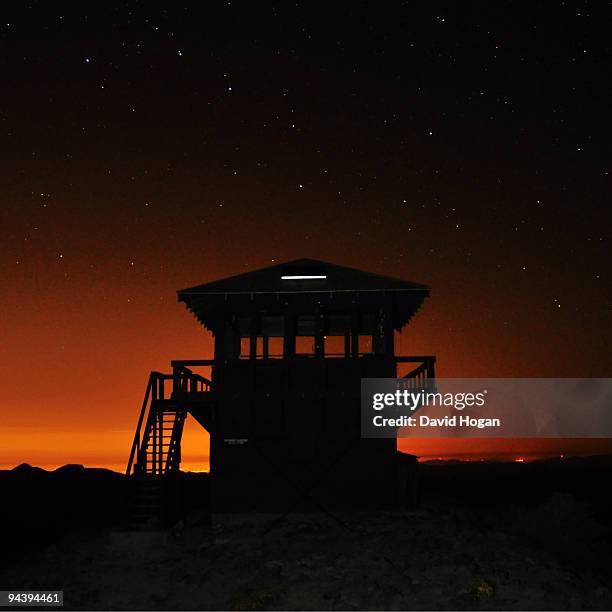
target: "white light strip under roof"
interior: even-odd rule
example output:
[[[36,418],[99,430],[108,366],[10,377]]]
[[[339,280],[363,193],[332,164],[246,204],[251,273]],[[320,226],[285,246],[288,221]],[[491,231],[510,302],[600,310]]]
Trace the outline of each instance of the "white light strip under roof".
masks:
[[[281,276],[281,280],[306,280],[321,279],[325,279],[328,277],[325,275],[285,275]]]

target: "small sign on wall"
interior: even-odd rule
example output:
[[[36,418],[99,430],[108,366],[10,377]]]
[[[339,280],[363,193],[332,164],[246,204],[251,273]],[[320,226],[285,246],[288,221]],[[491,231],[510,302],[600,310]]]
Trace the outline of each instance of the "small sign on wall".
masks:
[[[243,445],[247,443],[248,443],[248,439],[244,438],[228,438],[224,439],[225,444],[234,445]]]

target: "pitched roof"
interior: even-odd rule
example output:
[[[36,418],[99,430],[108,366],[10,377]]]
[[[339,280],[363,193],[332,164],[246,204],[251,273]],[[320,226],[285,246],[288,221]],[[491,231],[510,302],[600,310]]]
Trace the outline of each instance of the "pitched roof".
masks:
[[[425,298],[429,293],[429,287],[424,285],[313,259],[299,259],[188,288],[178,291],[179,301],[187,301],[190,296],[222,294],[231,294],[294,293],[360,291],[411,291],[422,293]]]

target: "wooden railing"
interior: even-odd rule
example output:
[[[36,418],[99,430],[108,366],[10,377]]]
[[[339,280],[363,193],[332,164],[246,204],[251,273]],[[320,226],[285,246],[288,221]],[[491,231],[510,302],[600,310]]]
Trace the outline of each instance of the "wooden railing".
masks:
[[[401,378],[408,380],[408,386],[412,389],[425,389],[429,388],[434,384],[435,374],[435,356],[409,356],[401,357],[399,356],[395,358],[397,363],[418,363],[420,364]]]
[[[158,372],[151,372],[149,378],[138,421],[125,474],[130,475],[136,471],[136,464],[149,443],[149,433],[147,429],[152,406],[157,402],[193,398],[212,390],[212,381],[194,372],[187,366],[196,367],[213,367],[216,363],[215,360],[176,360],[171,362],[173,371],[171,375]],[[431,389],[435,376],[434,368],[435,356],[395,356],[395,364],[410,363],[417,364],[415,368],[403,376],[410,389]]]
[[[172,362],[173,370],[173,388],[172,397],[184,394],[204,393],[211,391],[212,382],[208,379],[194,372],[183,365],[175,365],[175,362]]]
[[[418,364],[415,368],[402,377],[406,379],[411,379],[420,384],[435,378],[435,368],[436,356],[394,356],[395,364],[410,363],[414,363]],[[174,372],[175,380],[182,381],[181,372],[187,372],[192,377],[196,377],[204,386],[206,390],[210,390],[211,382],[207,379],[191,372],[186,366],[199,367],[213,367],[218,363],[213,359],[206,360],[174,360],[171,362]],[[183,382],[175,383],[175,389],[179,389],[183,392],[190,392]],[[261,360],[252,360],[256,363],[261,363]]]

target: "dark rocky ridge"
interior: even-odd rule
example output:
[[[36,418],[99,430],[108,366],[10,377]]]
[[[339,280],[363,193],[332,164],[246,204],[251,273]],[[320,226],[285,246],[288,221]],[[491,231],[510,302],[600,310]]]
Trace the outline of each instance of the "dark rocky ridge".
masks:
[[[10,544],[0,570],[0,582],[8,588],[65,588],[67,609],[450,609],[608,609],[612,607],[611,574],[611,509],[607,488],[612,470],[610,457],[533,462],[524,464],[452,463],[422,465],[422,504],[416,511],[393,513],[351,513],[338,516],[348,528],[324,514],[293,514],[266,533],[274,517],[257,515],[215,517],[211,528],[199,526],[197,507],[187,505],[184,519],[167,532],[134,533],[121,530],[121,502],[129,484],[122,474],[70,465],[52,472],[24,466],[0,474],[3,539]],[[209,479],[201,475],[185,476],[205,487]]]

